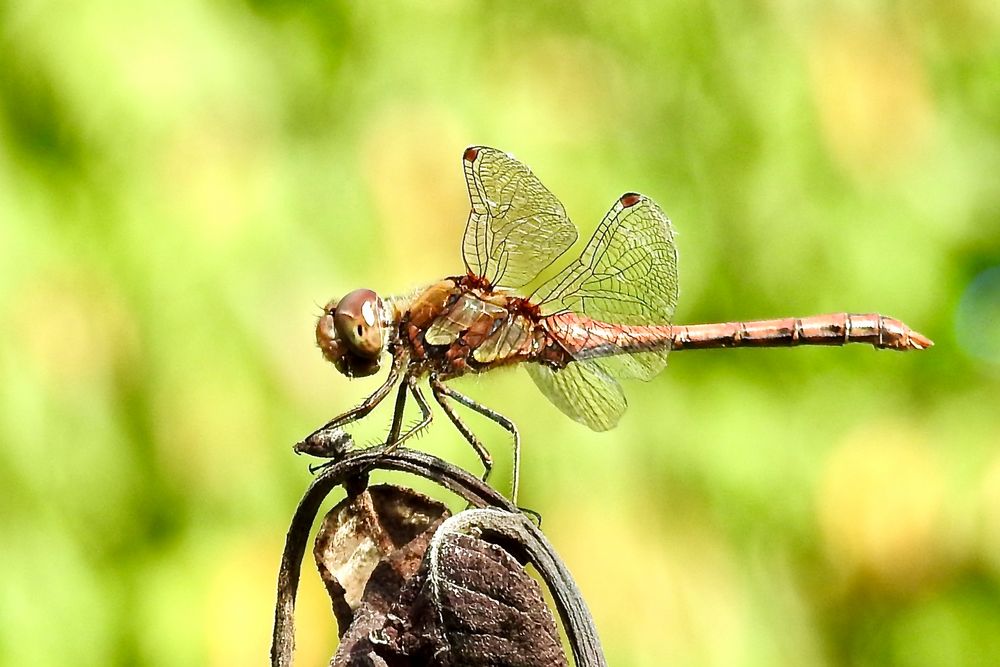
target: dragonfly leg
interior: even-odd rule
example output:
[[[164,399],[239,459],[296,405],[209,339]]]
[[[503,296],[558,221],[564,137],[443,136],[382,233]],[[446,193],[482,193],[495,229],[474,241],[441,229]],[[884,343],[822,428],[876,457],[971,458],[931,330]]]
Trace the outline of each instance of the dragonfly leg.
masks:
[[[389,434],[386,443],[388,444],[398,441],[400,436],[404,414],[407,392],[409,388],[408,382],[404,380],[400,384],[398,388],[392,421]]]
[[[484,467],[483,481],[487,482],[490,476],[493,465],[492,457],[487,449],[479,440],[469,427],[465,424],[457,414],[448,399],[447,393],[448,389],[436,376],[432,376],[430,382],[433,395],[451,421],[479,456]]]
[[[511,434],[513,441],[512,501],[516,504],[519,486],[520,454],[520,440],[518,431],[514,423],[505,417],[468,397],[450,388],[435,376],[432,376],[430,381],[436,396],[439,392],[441,396],[450,398],[488,418],[499,425]],[[485,450],[474,436],[466,435],[466,430],[459,429],[478,453],[480,449]],[[453,416],[452,421],[457,421]]]
[[[322,434],[341,427],[365,417],[386,398],[399,379],[405,359],[403,355],[397,355],[394,359],[387,378],[377,389],[356,407],[335,417],[309,435],[295,446],[295,451],[319,456],[330,455],[322,452],[322,447],[317,444],[324,439],[316,437]]]
[[[393,423],[389,438],[386,443],[386,454],[394,451],[408,439],[429,425],[434,417],[427,401],[416,382],[416,377],[408,374],[404,379],[396,404],[397,412],[394,416]],[[402,422],[402,408],[405,402],[403,388],[409,390],[416,402],[421,412],[421,421],[416,425],[401,435],[399,434]]]

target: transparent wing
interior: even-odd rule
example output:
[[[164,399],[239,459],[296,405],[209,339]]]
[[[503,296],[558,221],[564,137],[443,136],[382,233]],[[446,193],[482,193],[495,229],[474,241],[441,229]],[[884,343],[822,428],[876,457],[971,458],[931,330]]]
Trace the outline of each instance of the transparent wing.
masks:
[[[579,259],[537,290],[533,300],[541,306],[544,313],[571,311],[613,324],[640,325],[670,325],[678,298],[677,255],[671,224],[662,210],[650,198],[628,192],[620,198],[603,219]],[[661,351],[610,356],[593,360],[610,378],[636,378],[649,380],[665,367],[668,350]]]
[[[496,317],[507,317],[507,311],[500,307],[477,298],[471,294],[464,294],[443,314],[434,320],[424,333],[424,341],[432,345],[450,345],[456,341],[462,333],[473,327],[480,320],[487,319],[491,321]]]
[[[535,292],[535,300],[547,314],[570,311],[612,324],[639,325],[667,325],[671,323],[678,296],[677,254],[669,219],[653,201],[641,195],[629,193],[622,196],[606,215],[578,259]],[[565,414],[597,431],[609,430],[617,423],[627,404],[623,391],[616,378],[650,379],[665,367],[667,350],[635,354],[625,354],[573,361],[560,371],[529,363],[526,368],[541,391]]]
[[[627,402],[622,388],[618,382],[606,372],[595,359],[569,363],[564,369],[556,371],[539,364],[524,364],[525,368],[543,394],[566,415],[596,431],[605,431],[614,427],[627,407]]]
[[[467,269],[473,274],[487,279],[494,286],[521,287],[531,281],[574,243],[577,237],[577,232],[558,199],[542,185],[526,166],[504,152],[489,147],[470,147],[465,151],[463,162],[472,207],[463,242],[463,256]]]

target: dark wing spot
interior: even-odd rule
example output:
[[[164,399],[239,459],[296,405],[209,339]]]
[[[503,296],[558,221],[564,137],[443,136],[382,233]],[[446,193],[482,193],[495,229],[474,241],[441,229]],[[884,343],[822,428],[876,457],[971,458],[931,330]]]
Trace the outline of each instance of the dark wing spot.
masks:
[[[466,149],[463,158],[465,161],[472,162],[476,159],[479,153],[479,147],[470,147]]]
[[[642,198],[640,194],[634,193],[626,193],[619,199],[623,207],[628,208],[633,206],[640,202]]]

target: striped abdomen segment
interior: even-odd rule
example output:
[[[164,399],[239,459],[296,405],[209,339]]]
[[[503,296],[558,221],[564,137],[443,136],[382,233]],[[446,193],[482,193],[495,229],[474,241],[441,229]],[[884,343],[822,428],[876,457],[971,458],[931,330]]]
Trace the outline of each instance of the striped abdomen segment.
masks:
[[[879,349],[906,350],[922,350],[934,345],[931,340],[910,328],[899,320],[875,313],[859,314],[837,313],[809,317],[680,326],[673,327],[672,346],[673,350],[746,346],[772,347],[806,345],[843,345],[849,343],[867,343]]]
[[[920,350],[932,346],[933,342],[896,319],[876,314],[858,314],[838,313],[807,317],[678,326],[639,326],[615,325],[572,314],[553,315],[543,320],[547,329],[574,358],[581,359],[667,349],[675,350],[738,347],[776,347],[806,345],[843,345],[849,343],[868,343],[879,349]]]

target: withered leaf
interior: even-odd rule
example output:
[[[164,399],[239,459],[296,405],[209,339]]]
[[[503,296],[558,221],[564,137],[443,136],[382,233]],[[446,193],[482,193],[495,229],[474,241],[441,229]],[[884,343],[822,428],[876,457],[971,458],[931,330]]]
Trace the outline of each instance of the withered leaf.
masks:
[[[567,665],[554,620],[538,586],[513,556],[499,546],[459,532],[442,532],[442,523],[448,514],[444,506],[411,490],[381,485],[339,504],[325,517],[314,552],[341,628],[341,642],[331,666],[486,666],[553,667]]]
[[[366,601],[369,606],[379,597],[385,601],[379,606],[383,613],[396,598],[402,585],[418,568],[430,535],[414,544],[409,544],[449,515],[447,508],[441,503],[411,490],[389,485],[378,485],[341,502],[325,516],[315,542],[314,555],[322,579],[327,589],[342,634],[352,623],[367,588],[372,588]],[[373,577],[376,568],[380,568],[379,576]]]
[[[552,667],[566,665],[555,622],[537,584],[508,552],[494,544],[463,534],[438,535],[425,557],[419,572],[408,583],[387,618],[389,622],[379,636],[384,643],[375,650],[391,665],[397,664],[439,666]]]
[[[576,665],[605,667],[606,663],[592,619],[571,575],[543,534],[508,501],[476,478],[445,461],[414,450],[401,449],[390,454],[361,449],[323,467],[301,498],[288,529],[279,570],[270,656],[273,667],[291,667],[293,660],[295,633],[294,613],[300,565],[317,511],[331,490],[341,485],[350,497],[329,513],[316,542],[315,557],[328,588],[343,636],[331,665],[378,665],[386,667],[409,665],[566,665],[553,619],[536,585],[517,563],[531,563],[554,598]],[[449,518],[444,506],[408,489],[380,486],[365,494],[369,471],[382,468],[404,471],[431,480],[468,501],[474,507]]]

